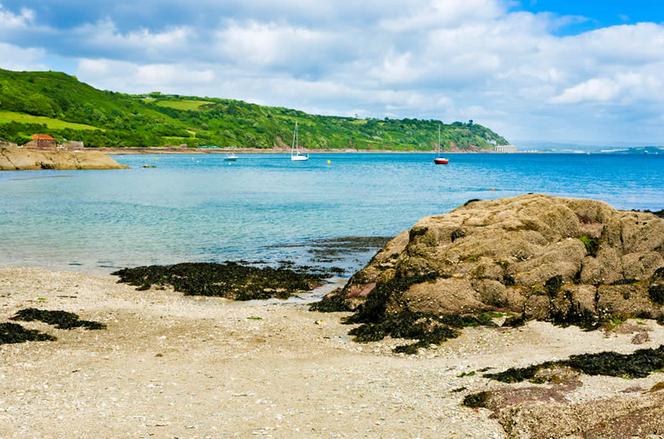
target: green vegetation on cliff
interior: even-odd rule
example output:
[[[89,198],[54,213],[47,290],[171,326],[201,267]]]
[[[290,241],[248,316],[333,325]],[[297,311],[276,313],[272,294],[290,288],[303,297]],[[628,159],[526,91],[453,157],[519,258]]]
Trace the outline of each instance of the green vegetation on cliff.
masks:
[[[355,149],[431,150],[436,141],[439,121],[410,119],[361,119],[345,117],[311,115],[300,111],[283,108],[261,106],[236,100],[155,94],[133,95],[98,90],[64,73],[52,72],[15,72],[0,69],[0,138],[18,143],[25,143],[33,133],[47,132],[60,139],[82,140],[89,146],[154,146],[186,144],[190,146],[210,145],[264,148],[289,145],[295,120],[300,124],[301,145],[311,149]],[[494,144],[507,144],[506,140],[487,128],[471,122],[442,125],[443,147],[465,149],[488,148]]]

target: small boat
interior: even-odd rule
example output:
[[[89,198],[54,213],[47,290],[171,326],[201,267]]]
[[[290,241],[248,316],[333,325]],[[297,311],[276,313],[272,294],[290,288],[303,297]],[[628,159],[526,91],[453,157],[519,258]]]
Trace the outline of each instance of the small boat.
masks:
[[[438,129],[438,140],[436,157],[434,159],[434,164],[439,165],[447,165],[450,161],[446,158],[441,156],[441,129],[439,124]]]
[[[299,137],[298,124],[296,120],[294,132],[291,153],[291,161],[305,161],[309,159],[308,154],[304,154],[300,152],[299,147]]]
[[[231,162],[236,162],[239,157],[236,155],[232,153],[231,154],[227,154],[224,159],[224,161]]]

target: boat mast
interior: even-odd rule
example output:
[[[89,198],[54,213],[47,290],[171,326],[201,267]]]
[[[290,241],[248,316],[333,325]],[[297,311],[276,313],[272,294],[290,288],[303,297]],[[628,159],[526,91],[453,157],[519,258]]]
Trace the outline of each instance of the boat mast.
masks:
[[[291,155],[297,155],[297,151],[298,137],[298,123],[297,120],[295,123],[295,127],[293,135],[293,141],[292,146]]]
[[[438,137],[437,152],[439,156],[441,153],[441,126],[439,122],[438,127]]]

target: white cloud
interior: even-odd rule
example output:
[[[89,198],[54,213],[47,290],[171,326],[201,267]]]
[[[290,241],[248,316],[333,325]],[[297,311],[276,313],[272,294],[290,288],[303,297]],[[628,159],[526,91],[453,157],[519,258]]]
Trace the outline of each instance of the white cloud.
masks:
[[[606,78],[594,78],[564,90],[562,94],[553,98],[552,102],[556,103],[571,104],[583,102],[607,102],[617,97],[621,91],[620,85],[614,80]]]
[[[15,29],[24,28],[32,23],[35,15],[31,9],[23,8],[18,13],[14,13],[4,8],[2,4],[0,4],[0,31],[5,31]]]
[[[113,21],[107,18],[92,24],[86,24],[70,31],[75,41],[71,43],[77,45],[83,50],[89,52],[99,51],[116,53],[119,58],[124,53],[127,57],[141,58],[150,61],[187,54],[193,44],[194,33],[189,26],[175,26],[159,31],[152,31],[145,28],[141,28],[127,32],[120,32]]]
[[[216,80],[215,72],[208,68],[194,68],[185,65],[171,64],[141,64],[103,59],[81,59],[78,64],[76,74],[84,81],[93,83],[105,89],[128,92],[141,93],[159,90],[172,93],[180,92],[185,88],[196,87],[198,91],[202,91]]]
[[[274,23],[262,23],[251,21],[240,23],[232,20],[225,28],[215,33],[216,45],[221,54],[235,64],[252,64],[261,66],[272,65],[285,65],[301,63],[309,63],[310,59],[304,58],[303,55],[325,45],[332,37],[322,32],[306,28]]]
[[[23,48],[0,42],[0,68],[15,70],[42,70],[47,67],[43,64],[43,59],[45,55],[45,51],[41,49],[29,48]]]

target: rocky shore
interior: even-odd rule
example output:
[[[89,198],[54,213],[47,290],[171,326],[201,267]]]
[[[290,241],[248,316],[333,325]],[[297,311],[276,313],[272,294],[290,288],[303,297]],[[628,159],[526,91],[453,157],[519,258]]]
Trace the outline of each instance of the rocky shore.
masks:
[[[77,151],[35,150],[12,147],[0,147],[0,171],[5,170],[42,170],[46,169],[67,170],[99,170],[122,169],[127,167],[120,164],[104,153],[95,151]]]
[[[330,294],[311,311],[306,304],[281,300],[319,286],[325,275],[291,268],[260,268],[230,263],[139,267],[101,276],[11,267],[0,268],[0,437],[259,437],[586,438],[660,437],[664,435],[664,318],[664,221],[651,213],[618,211],[601,202],[528,195],[504,200],[470,202],[448,214],[426,218],[392,240],[342,288]]]
[[[372,341],[389,335],[420,340],[415,344],[401,348],[409,352],[456,336],[464,326],[495,326],[494,316],[505,316],[504,326],[518,326],[529,320],[539,320],[561,325],[574,325],[587,329],[594,329],[631,318],[649,318],[664,321],[664,221],[652,213],[617,211],[601,201],[557,198],[543,195],[526,195],[515,198],[489,201],[472,201],[448,214],[426,218],[388,243],[363,270],[355,274],[344,288],[327,296],[315,309],[356,312],[348,322],[364,324],[353,333],[361,341]]]

